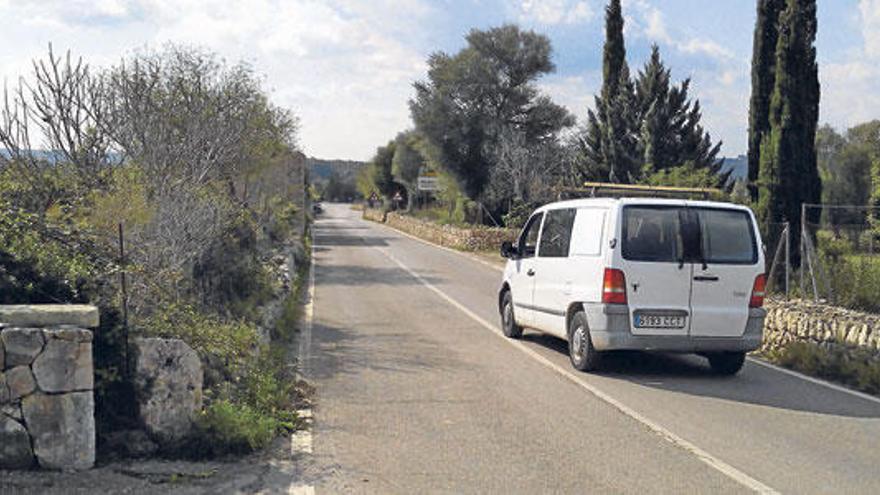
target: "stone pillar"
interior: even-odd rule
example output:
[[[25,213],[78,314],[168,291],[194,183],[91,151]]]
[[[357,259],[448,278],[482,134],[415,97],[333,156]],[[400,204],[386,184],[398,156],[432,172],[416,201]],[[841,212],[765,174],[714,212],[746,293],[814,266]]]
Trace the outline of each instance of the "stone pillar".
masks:
[[[91,468],[95,461],[94,378],[92,352],[92,333],[88,328],[98,327],[98,310],[95,306],[75,305],[28,305],[0,306],[0,468],[11,469],[27,468],[36,465],[47,469],[78,470]]]

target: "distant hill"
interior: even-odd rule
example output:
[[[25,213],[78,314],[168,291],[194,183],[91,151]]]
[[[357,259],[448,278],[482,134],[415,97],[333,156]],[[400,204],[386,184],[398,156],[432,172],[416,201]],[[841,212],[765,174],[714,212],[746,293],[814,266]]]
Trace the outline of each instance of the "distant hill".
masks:
[[[310,176],[313,180],[326,180],[334,173],[343,178],[352,178],[367,163],[358,161],[344,160],[331,160],[308,157],[306,161],[309,167]]]
[[[748,174],[748,159],[746,155],[739,155],[738,157],[732,158],[723,158],[722,172],[726,172],[732,170],[730,177],[730,180],[736,180],[745,179]]]

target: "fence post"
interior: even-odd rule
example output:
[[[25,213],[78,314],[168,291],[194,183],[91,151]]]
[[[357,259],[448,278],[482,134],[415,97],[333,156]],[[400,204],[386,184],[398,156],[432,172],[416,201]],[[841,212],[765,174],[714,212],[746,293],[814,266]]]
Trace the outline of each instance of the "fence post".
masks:
[[[804,241],[806,232],[806,204],[802,202],[801,209],[801,233],[799,241],[800,259],[800,289],[801,297],[803,297],[805,293],[805,275],[804,271],[805,249]]]
[[[789,298],[790,272],[790,222],[786,221],[784,224],[785,257],[785,295],[787,301]]]
[[[124,350],[124,372],[126,380],[130,377],[129,368],[129,339],[128,316],[128,308],[127,304],[128,300],[126,275],[125,264],[126,266],[124,243],[124,233],[123,222],[118,223],[118,235],[120,266],[120,277],[122,297],[123,330]]]

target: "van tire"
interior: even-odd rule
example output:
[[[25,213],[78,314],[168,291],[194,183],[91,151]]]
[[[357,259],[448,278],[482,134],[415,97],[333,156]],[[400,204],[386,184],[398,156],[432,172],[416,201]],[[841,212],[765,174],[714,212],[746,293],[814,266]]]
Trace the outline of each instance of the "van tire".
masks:
[[[514,306],[512,300],[511,292],[508,290],[503,293],[501,308],[501,327],[504,335],[509,338],[517,339],[521,338],[524,329],[516,323],[514,311]]]
[[[717,353],[709,353],[705,356],[708,358],[711,369],[716,374],[729,376],[737,374],[744,365],[745,357],[745,352],[719,352]]]
[[[600,353],[593,347],[590,336],[588,322],[586,315],[583,311],[578,311],[571,318],[569,322],[568,335],[568,347],[570,360],[574,368],[580,371],[593,371],[598,367],[600,358]]]

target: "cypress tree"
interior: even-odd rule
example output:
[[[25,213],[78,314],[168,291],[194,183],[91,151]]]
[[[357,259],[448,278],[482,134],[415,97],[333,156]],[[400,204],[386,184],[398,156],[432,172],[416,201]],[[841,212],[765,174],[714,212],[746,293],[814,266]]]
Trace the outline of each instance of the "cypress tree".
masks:
[[[769,131],[769,120],[770,100],[774,88],[776,52],[779,16],[785,4],[785,0],[757,0],[757,16],[754,35],[751,78],[752,82],[752,90],[749,113],[748,148],[748,180],[750,184],[750,193],[753,200],[757,199],[757,189],[755,185],[759,175],[760,149],[762,136]]]
[[[621,81],[621,76],[624,72],[628,80],[628,68],[626,60],[626,52],[623,34],[624,22],[620,0],[611,0],[606,8],[606,15],[605,22],[606,38],[603,50],[603,79],[602,98],[607,110],[609,105],[618,94]]]
[[[815,144],[820,91],[816,58],[815,42],[817,26],[815,0],[788,0],[780,17],[775,66],[776,73],[769,111],[770,130],[762,138],[760,151],[759,192],[758,213],[771,246],[775,245],[779,231],[772,224],[789,220],[793,239],[800,240],[801,203],[818,203],[821,198],[821,184],[818,171]],[[818,222],[819,210],[810,210],[809,222]],[[795,251],[793,257],[796,264],[800,262],[799,253]]]
[[[608,179],[612,182],[631,182],[637,174],[637,159],[633,154],[633,90],[626,58],[625,44],[623,34],[624,22],[620,0],[611,0],[606,8],[605,25],[606,38],[603,50],[603,84],[601,92],[595,99],[596,112],[588,111],[588,119],[584,145],[586,158],[591,170],[586,174],[592,178]]]

